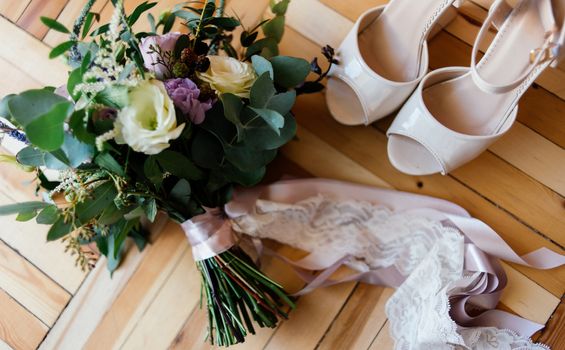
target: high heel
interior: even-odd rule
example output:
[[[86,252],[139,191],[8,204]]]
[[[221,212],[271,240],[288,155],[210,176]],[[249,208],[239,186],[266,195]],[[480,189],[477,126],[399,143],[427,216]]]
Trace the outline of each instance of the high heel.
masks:
[[[522,0],[513,8],[503,0],[497,0],[492,6],[473,46],[471,67],[450,67],[436,70],[426,76],[400,111],[388,131],[388,153],[390,161],[399,170],[410,175],[425,175],[439,172],[445,174],[475,158],[511,128],[516,118],[519,99],[542,71],[549,66],[557,64],[558,57],[563,56],[562,46],[565,41],[564,19],[565,15],[565,0]],[[477,63],[478,48],[492,24],[499,27],[499,31],[482,59]]]
[[[400,107],[428,71],[428,54],[426,40],[432,35],[438,32],[438,27],[446,26],[456,13],[452,5],[460,6],[463,0],[393,0],[387,5],[371,9],[361,15],[337,51],[339,63],[332,68],[326,91],[326,100],[329,109],[334,118],[342,124],[351,125],[368,124],[389,114]]]

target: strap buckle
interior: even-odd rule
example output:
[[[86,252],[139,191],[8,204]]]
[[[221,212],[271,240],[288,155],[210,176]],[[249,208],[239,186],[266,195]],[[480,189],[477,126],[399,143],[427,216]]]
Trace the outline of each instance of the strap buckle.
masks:
[[[554,60],[559,55],[560,49],[560,44],[553,42],[554,37],[559,33],[555,27],[554,29],[546,32],[544,36],[546,40],[545,44],[542,47],[531,50],[529,55],[530,63],[535,63],[536,61],[540,64],[545,62]]]

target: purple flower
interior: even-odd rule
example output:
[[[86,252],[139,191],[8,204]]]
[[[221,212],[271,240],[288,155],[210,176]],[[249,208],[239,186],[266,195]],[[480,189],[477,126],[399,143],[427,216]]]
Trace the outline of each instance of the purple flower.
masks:
[[[211,98],[206,101],[201,101],[198,99],[200,95],[200,90],[194,82],[187,78],[177,78],[173,79],[169,79],[165,81],[165,87],[175,106],[188,116],[191,121],[195,124],[199,124],[203,122],[205,117],[205,112],[212,108],[213,102]]]
[[[162,64],[164,62],[169,63],[167,57],[163,57],[166,52],[172,52],[178,39],[182,34],[178,32],[171,32],[164,35],[156,36],[149,36],[141,39],[140,49],[143,57],[145,67],[150,71],[155,73],[156,79],[163,80],[168,75],[170,74],[169,68]],[[155,52],[154,48],[161,53]]]

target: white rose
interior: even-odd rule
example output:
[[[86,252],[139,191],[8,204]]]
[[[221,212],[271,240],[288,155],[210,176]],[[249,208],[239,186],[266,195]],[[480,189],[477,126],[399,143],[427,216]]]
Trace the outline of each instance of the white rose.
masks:
[[[210,63],[209,69],[203,73],[197,73],[198,78],[208,83],[218,93],[230,93],[245,98],[249,98],[250,89],[257,77],[257,76],[251,64],[246,62],[242,62],[232,57],[218,56],[208,56]]]
[[[170,146],[169,141],[179,137],[185,125],[177,126],[175,111],[173,102],[168,95],[163,83],[156,80],[143,81],[140,85],[133,88],[128,94],[128,105],[117,113],[116,126],[117,135],[115,139],[118,144],[127,144],[135,151],[144,153],[149,155],[158,154]]]

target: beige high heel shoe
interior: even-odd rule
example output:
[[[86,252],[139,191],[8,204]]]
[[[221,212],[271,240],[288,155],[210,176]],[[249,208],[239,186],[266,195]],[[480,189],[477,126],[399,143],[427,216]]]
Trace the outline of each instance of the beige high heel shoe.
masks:
[[[388,153],[391,163],[399,170],[407,174],[420,175],[439,173],[445,174],[478,156],[511,127],[516,119],[518,100],[544,69],[551,65],[556,65],[559,57],[563,56],[563,45],[565,41],[565,0],[520,0],[514,8],[503,0],[497,0],[491,7],[489,14],[474,43],[470,68],[450,67],[436,70],[428,74],[400,111],[388,131]],[[476,64],[478,49],[492,23],[499,27],[499,31],[482,59]]]
[[[393,0],[387,5],[371,9],[361,15],[337,51],[337,57],[340,63],[332,67],[326,91],[326,99],[328,107],[334,118],[342,124],[351,125],[368,124],[389,114],[399,108],[409,96],[427,72],[428,68],[428,54],[426,41],[446,25],[455,17],[456,11],[452,5],[459,6],[463,0]]]

